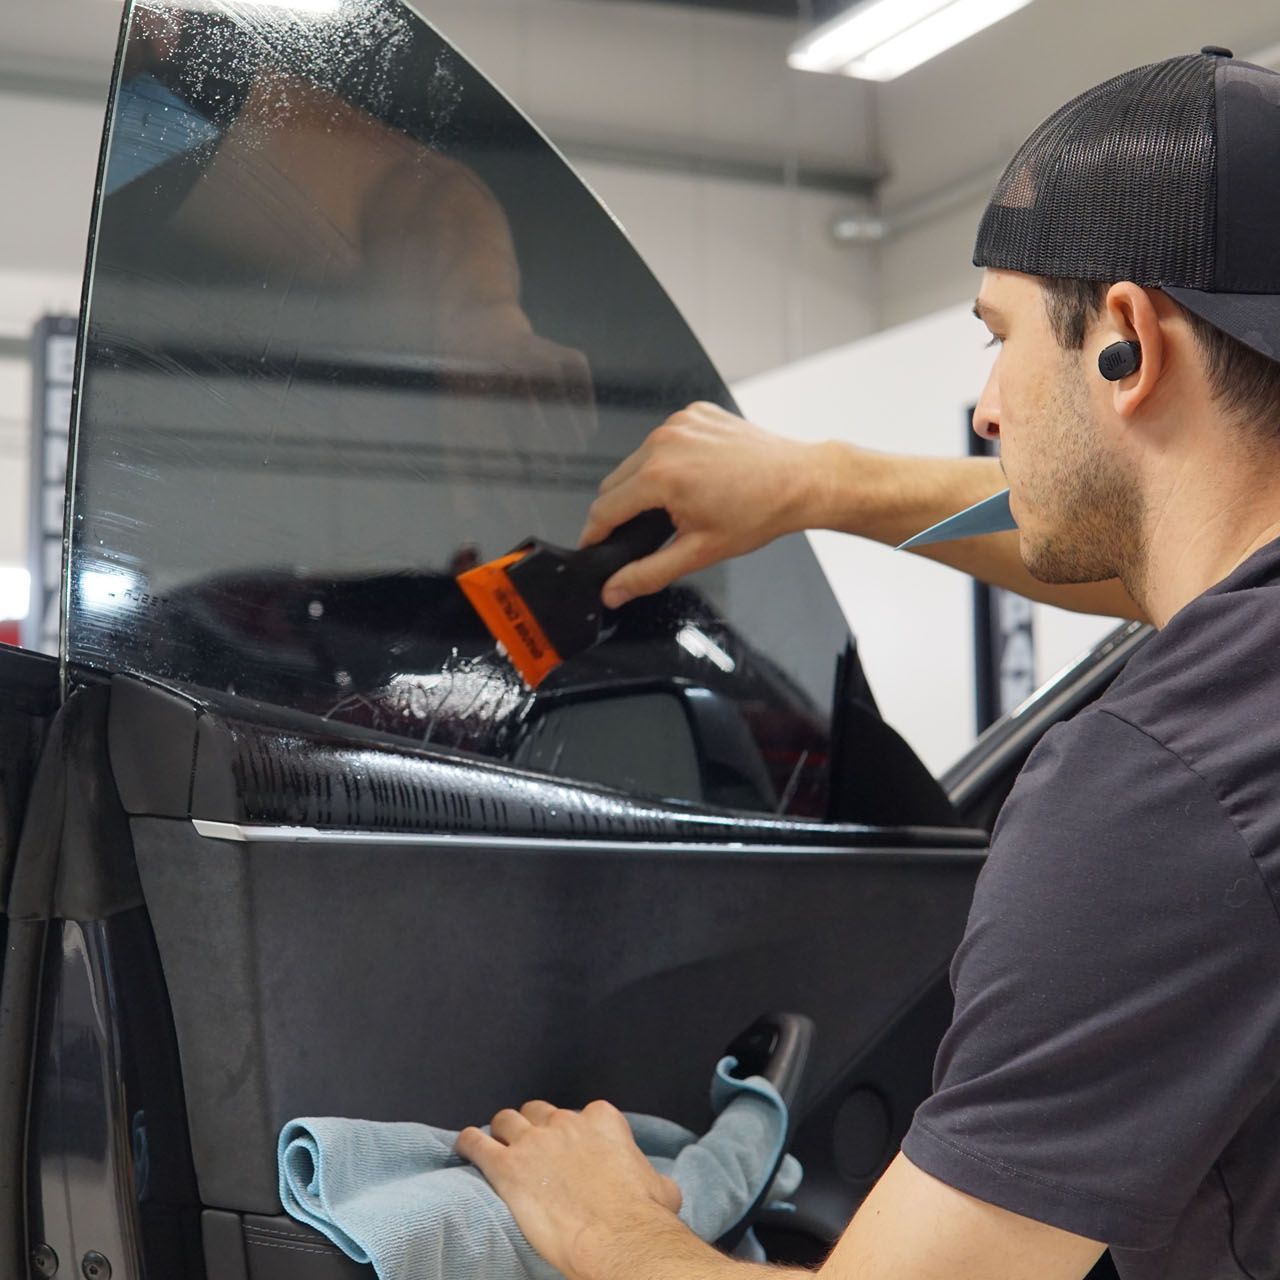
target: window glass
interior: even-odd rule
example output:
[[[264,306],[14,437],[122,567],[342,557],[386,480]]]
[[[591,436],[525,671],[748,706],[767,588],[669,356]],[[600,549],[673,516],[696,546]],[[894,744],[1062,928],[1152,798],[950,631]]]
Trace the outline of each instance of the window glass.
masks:
[[[99,199],[74,449],[73,511],[63,654],[73,662],[231,692],[397,735],[671,798],[799,814],[824,813],[830,692],[847,629],[805,539],[791,539],[620,610],[611,639],[563,666],[532,696],[511,672],[456,587],[454,575],[533,536],[572,546],[600,480],[671,412],[695,399],[733,402],[700,346],[606,211],[521,113],[400,0],[310,0],[292,5],[203,0],[146,0],[128,12]],[[657,740],[672,741],[671,759],[654,765]]]

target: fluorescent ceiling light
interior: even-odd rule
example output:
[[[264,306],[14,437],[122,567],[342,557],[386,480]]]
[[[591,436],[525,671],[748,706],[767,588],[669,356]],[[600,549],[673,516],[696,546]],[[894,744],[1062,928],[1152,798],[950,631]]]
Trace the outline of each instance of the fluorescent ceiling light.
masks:
[[[788,55],[788,64],[797,69],[840,74],[880,81],[892,80],[1029,4],[1032,0],[865,0],[814,30],[795,44]]]

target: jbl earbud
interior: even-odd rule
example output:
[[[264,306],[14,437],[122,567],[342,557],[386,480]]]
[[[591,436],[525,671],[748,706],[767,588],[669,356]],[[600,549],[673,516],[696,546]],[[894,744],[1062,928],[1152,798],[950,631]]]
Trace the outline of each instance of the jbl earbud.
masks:
[[[1142,356],[1140,343],[1134,341],[1119,341],[1109,345],[1099,354],[1098,361],[1099,370],[1103,377],[1110,381],[1118,381],[1136,372],[1141,366]]]

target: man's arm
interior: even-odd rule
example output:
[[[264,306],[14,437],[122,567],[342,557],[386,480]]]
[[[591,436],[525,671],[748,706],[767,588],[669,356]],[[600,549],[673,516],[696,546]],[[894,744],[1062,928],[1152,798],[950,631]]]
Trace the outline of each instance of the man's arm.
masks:
[[[458,1151],[476,1164],[507,1203],[529,1242],[570,1280],[798,1280],[813,1273],[734,1261],[695,1237],[677,1218],[678,1189],[655,1173],[635,1146],[623,1116],[607,1104],[594,1102],[581,1113],[559,1110],[542,1101],[494,1117],[491,1137],[473,1128],[459,1136]],[[1105,1246],[967,1196],[918,1169],[900,1154],[873,1189],[819,1273],[830,1280],[1081,1280],[1099,1258]]]
[[[802,443],[774,435],[711,404],[699,402],[674,415],[604,481],[581,537],[584,543],[599,541],[618,525],[649,507],[666,506],[677,528],[677,538],[665,549],[620,571],[606,586],[605,603],[613,605],[660,589],[677,578],[733,556],[745,554],[778,537],[808,529],[832,529],[894,545],[1006,487],[997,460],[978,458],[937,459],[876,453],[844,442]],[[1083,612],[1142,620],[1144,614],[1118,582],[1060,586],[1039,583],[1023,567],[1016,532],[932,545],[917,552],[997,586],[1005,587],[1031,599]]]

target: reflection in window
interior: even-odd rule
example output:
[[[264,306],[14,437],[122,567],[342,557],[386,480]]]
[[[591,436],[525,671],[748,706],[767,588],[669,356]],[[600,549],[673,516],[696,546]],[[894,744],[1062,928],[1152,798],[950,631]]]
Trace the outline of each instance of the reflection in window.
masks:
[[[823,813],[830,683],[846,629],[806,543],[798,538],[624,608],[609,642],[567,664],[533,697],[518,683],[454,584],[454,575],[533,536],[572,544],[600,479],[672,411],[696,398],[732,403],[706,356],[614,222],[523,117],[399,0],[349,0],[328,11],[190,0],[137,3],[122,58],[97,231],[78,431],[67,657],[93,666],[140,671],[372,727],[410,741],[459,748],[624,788],[758,810]],[[654,768],[652,742],[676,724],[697,767]]]

